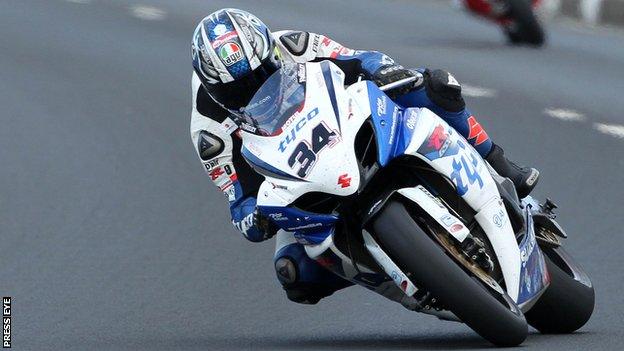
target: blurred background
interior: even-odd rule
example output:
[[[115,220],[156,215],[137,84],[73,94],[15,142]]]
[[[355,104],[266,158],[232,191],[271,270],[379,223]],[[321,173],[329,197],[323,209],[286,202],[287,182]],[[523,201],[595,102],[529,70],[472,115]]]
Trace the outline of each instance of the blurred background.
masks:
[[[596,287],[597,303],[593,318],[578,334],[562,336],[530,335],[524,345],[528,349],[614,349],[623,343],[622,257],[624,142],[624,32],[621,26],[624,0],[587,1],[581,0],[547,1],[540,15],[546,18],[547,43],[543,48],[510,45],[498,24],[472,16],[457,2],[420,0],[266,1],[166,0],[3,0],[0,9],[0,295],[13,297],[13,348],[34,350],[55,349],[203,350],[218,349],[454,349],[490,347],[466,326],[411,312],[357,286],[340,292],[312,307],[289,303],[277,282],[272,265],[273,241],[257,244],[247,242],[230,224],[226,200],[204,173],[190,142],[190,38],[197,21],[220,7],[237,7],[253,12],[274,30],[297,29],[323,33],[351,48],[381,50],[407,66],[449,69],[463,85],[467,102],[493,139],[504,146],[511,158],[540,169],[542,176],[535,195],[552,198],[560,205],[559,218],[570,237],[565,245],[591,275]]]

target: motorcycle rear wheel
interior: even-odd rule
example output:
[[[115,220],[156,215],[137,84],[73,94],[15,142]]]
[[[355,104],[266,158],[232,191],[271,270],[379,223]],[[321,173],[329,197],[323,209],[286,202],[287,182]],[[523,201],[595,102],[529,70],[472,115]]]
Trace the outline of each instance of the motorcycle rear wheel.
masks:
[[[441,303],[481,336],[497,346],[515,346],[520,344],[526,339],[528,332],[526,319],[516,304],[505,294],[499,294],[486,287],[476,278],[464,271],[415,221],[402,203],[395,201],[390,201],[374,220],[372,228],[379,243],[393,260],[410,278],[417,286],[433,294]]]
[[[553,250],[563,250],[559,248],[555,249],[549,248],[544,250],[547,267],[551,280],[550,285],[534,306],[525,314],[529,324],[542,333],[560,334],[573,332],[585,325],[593,313],[595,301],[595,291],[585,274],[585,284],[578,280],[574,279],[573,274],[567,272],[556,264],[556,260],[551,259],[550,255],[558,255]],[[563,265],[563,261],[557,260]],[[577,270],[582,269],[577,266]]]

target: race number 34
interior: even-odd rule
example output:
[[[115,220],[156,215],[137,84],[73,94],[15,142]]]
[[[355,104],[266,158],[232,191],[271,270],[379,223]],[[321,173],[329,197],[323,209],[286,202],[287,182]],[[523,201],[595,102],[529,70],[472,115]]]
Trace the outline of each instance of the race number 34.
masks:
[[[305,140],[300,142],[295,148],[288,160],[288,165],[292,168],[299,167],[297,174],[299,177],[303,178],[307,177],[317,161],[318,156],[323,149],[328,146],[332,147],[338,140],[336,131],[331,130],[322,122],[312,129],[312,137],[311,142]]]

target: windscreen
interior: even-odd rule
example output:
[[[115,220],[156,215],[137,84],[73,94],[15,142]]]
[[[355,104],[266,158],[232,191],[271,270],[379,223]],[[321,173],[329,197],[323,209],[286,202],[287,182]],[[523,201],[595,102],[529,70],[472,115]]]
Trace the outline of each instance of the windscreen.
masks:
[[[246,121],[256,129],[256,134],[266,136],[279,134],[284,123],[298,110],[302,109],[305,99],[305,65],[292,63],[284,63],[281,68],[271,75],[260,88],[252,98],[249,103],[242,111]]]

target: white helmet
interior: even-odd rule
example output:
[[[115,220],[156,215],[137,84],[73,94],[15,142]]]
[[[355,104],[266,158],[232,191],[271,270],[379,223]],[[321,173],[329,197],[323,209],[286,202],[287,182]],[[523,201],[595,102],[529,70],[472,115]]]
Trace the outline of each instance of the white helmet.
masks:
[[[245,11],[234,9],[222,9],[211,14],[203,19],[198,25],[194,33],[191,47],[193,64],[194,69],[208,93],[217,103],[234,112],[245,106],[268,77],[281,67],[280,53],[267,26],[255,16]]]

